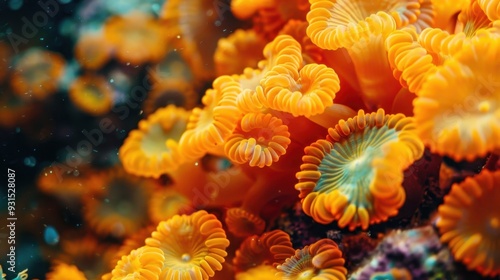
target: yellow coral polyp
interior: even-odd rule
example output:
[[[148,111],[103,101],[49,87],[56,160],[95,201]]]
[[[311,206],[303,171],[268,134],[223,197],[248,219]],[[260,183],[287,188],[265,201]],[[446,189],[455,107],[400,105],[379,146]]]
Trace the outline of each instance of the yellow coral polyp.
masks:
[[[417,93],[417,97],[414,101],[414,111],[418,134],[425,143],[434,152],[448,156],[458,161],[465,159],[472,160],[485,155],[489,152],[496,151],[500,148],[499,142],[497,141],[500,129],[500,86],[496,75],[500,70],[500,54],[498,50],[500,46],[500,38],[493,38],[485,36],[474,39],[453,57],[445,61],[443,65],[439,66],[436,72],[430,75]]]
[[[131,131],[119,150],[119,157],[125,170],[129,173],[140,176],[157,178],[166,173],[174,170],[185,161],[179,147],[179,143],[182,134],[186,131],[188,120],[190,113],[183,108],[179,108],[173,105],[159,109],[145,120],[140,120],[138,129]]]
[[[155,280],[160,279],[159,276],[162,269],[165,258],[162,249],[146,246],[144,246],[132,251],[129,254],[122,257],[118,262],[114,269],[111,271],[112,276],[111,280],[133,279],[142,280]]]
[[[146,245],[158,248],[163,251],[165,258],[159,279],[205,280],[215,275],[215,271],[220,271],[227,255],[226,248],[230,245],[228,240],[220,222],[213,214],[208,214],[205,210],[201,210],[189,215],[175,216],[159,224],[155,232],[152,233],[151,237],[146,239]]]
[[[500,209],[497,202],[500,201],[500,171],[492,172],[485,170],[473,177],[466,178],[463,182],[453,185],[451,191],[444,199],[444,203],[438,208],[439,218],[437,225],[442,235],[440,240],[447,243],[451,250],[455,259],[464,263],[468,269],[475,270],[487,277],[494,277],[500,275]]]
[[[380,109],[375,113],[365,114],[361,109],[356,116],[347,120],[341,120],[335,127],[328,130],[328,135],[326,140],[321,139],[305,148],[305,154],[302,159],[303,163],[300,167],[301,171],[297,172],[296,176],[299,181],[294,187],[300,192],[304,212],[312,217],[318,222],[326,224],[337,220],[340,227],[348,227],[352,230],[359,226],[366,230],[370,224],[378,223],[397,213],[405,199],[405,192],[402,186],[404,170],[422,156],[424,147],[415,132],[415,125],[413,119],[400,114],[394,115],[387,115]]]
[[[246,113],[243,117],[231,136],[227,140],[225,144],[225,152],[229,159],[236,163],[240,164],[247,163],[251,166],[263,167],[272,165],[272,163],[278,161],[280,157],[285,154],[288,146],[291,142],[287,126],[283,124],[282,120],[269,114],[259,113]]]
[[[287,260],[276,268],[280,271],[276,275],[277,279],[290,280],[315,279],[344,280],[346,279],[347,270],[344,266],[345,261],[340,250],[335,242],[329,239],[322,239],[297,251],[295,253],[292,257],[285,259]]]

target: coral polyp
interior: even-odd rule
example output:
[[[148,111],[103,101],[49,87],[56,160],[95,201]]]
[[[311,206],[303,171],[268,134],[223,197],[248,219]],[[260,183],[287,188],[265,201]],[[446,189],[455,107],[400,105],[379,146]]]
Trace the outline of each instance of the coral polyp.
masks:
[[[497,208],[500,164],[500,0],[210,0],[134,0],[122,1],[44,0],[30,6],[23,0],[9,0],[0,5],[4,20],[0,34],[0,145],[6,176],[0,194],[6,203],[0,214],[4,218],[0,279],[26,279],[25,268],[33,279],[160,279],[188,280],[307,279],[482,279],[500,277],[500,215]]]

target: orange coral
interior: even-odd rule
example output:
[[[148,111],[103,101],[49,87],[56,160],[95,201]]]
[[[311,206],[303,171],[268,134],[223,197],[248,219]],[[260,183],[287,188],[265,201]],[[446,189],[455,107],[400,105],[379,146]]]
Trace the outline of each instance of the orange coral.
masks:
[[[93,175],[89,180],[89,184],[94,190],[83,198],[84,206],[84,218],[95,231],[102,235],[111,235],[120,238],[131,234],[147,224],[149,220],[148,218],[147,205],[154,185],[151,181],[133,176],[126,173],[120,169],[113,169],[106,171],[102,171]]]
[[[425,42],[430,36],[435,41],[442,37],[434,37],[438,35],[430,29],[426,29],[419,36],[413,29],[396,30],[389,35],[386,41],[386,48],[388,52],[388,58],[393,70],[394,77],[400,80],[401,85],[408,88],[410,92],[414,93],[418,91],[426,79],[427,75],[433,73],[436,69],[436,64],[440,64],[438,50],[427,49]],[[439,30],[435,30],[443,35],[445,34]],[[419,43],[420,39],[424,42]]]
[[[346,279],[347,270],[344,266],[345,261],[342,256],[342,253],[335,242],[329,239],[322,239],[299,250],[296,250],[294,256],[286,259],[286,261],[277,267],[280,272],[276,275],[279,279],[288,280],[311,279],[321,279],[342,280]]]
[[[76,172],[67,172],[56,165],[44,168],[39,174],[37,180],[37,187],[43,192],[57,197],[63,201],[71,204],[80,199],[82,195],[86,195],[92,190],[89,186],[89,169],[82,167]]]
[[[442,234],[441,241],[448,243],[456,260],[463,262],[470,269],[476,270],[486,277],[492,277],[500,275],[500,209],[497,202],[500,201],[500,172],[491,172],[484,169],[479,175],[467,178],[461,183],[453,185],[451,191],[444,199],[444,203],[438,208],[439,218],[437,225]]]
[[[288,21],[293,19],[300,20],[305,20],[307,12],[309,11],[310,3],[306,0],[295,0],[291,1],[287,0],[277,0],[273,1],[269,1],[265,6],[260,6],[253,18],[253,27],[257,32],[259,34],[270,40],[276,37],[279,32]],[[274,2],[272,6],[268,4]]]
[[[240,246],[236,253],[233,263],[237,272],[246,271],[252,268],[255,268],[261,265],[265,265],[274,266],[274,264],[280,264],[284,262],[286,258],[288,258],[294,255],[295,251],[292,246],[289,235],[285,232],[280,230],[272,230],[274,231],[266,232],[259,236],[255,235],[247,237]]]
[[[160,279],[178,279],[205,280],[215,275],[215,271],[220,271],[227,255],[226,249],[229,243],[221,224],[214,215],[206,213],[208,212],[201,210],[188,216],[184,215],[180,216],[176,215],[168,220],[160,223],[151,238],[146,239],[146,245],[159,248],[163,251],[165,258],[160,276]]]
[[[46,275],[46,279],[49,280],[59,280],[66,279],[83,280],[87,280],[83,272],[80,271],[76,266],[67,264],[65,263],[59,263],[53,266],[52,265],[51,271]]]
[[[334,70],[323,65],[319,64],[307,64],[298,71],[292,68],[277,66],[273,67],[265,76],[261,83],[262,87],[257,88],[257,95],[262,103],[273,109],[291,113],[294,116],[302,115],[307,117],[323,113],[327,107],[333,105],[333,99],[340,88],[339,79]]]
[[[118,60],[123,63],[130,63],[134,65],[138,65],[150,62],[156,62],[160,60],[166,55],[167,50],[167,45],[170,39],[170,33],[162,26],[158,20],[147,14],[139,12],[135,12],[122,16],[115,16],[108,18],[104,25],[104,34],[106,42],[112,46],[115,51],[115,54]]]
[[[236,163],[241,164],[247,163],[251,166],[257,166],[261,168],[265,166],[269,166],[274,162],[278,161],[280,157],[286,153],[286,150],[291,141],[287,126],[283,124],[279,118],[274,117],[270,114],[256,113],[248,113],[243,116],[238,125],[230,137],[226,140],[225,147],[225,152],[229,159]]]
[[[476,0],[472,0],[468,6],[464,8],[458,16],[458,21],[460,25],[457,24],[457,28],[456,27],[455,33],[457,33],[457,29],[461,29],[467,37],[471,37],[479,30],[491,26],[491,21],[486,15]]]
[[[352,230],[359,225],[365,230],[369,224],[383,221],[397,213],[405,199],[405,193],[402,186],[404,169],[422,156],[424,147],[415,132],[415,125],[412,118],[408,118],[401,114],[393,115],[387,115],[380,108],[376,113],[366,114],[361,109],[356,116],[346,121],[342,120],[333,128],[328,129],[328,135],[326,140],[321,139],[305,148],[305,154],[302,158],[303,162],[296,176],[299,180],[295,187],[299,191],[304,212],[312,217],[318,222],[325,224],[337,220],[340,227],[348,226]]]
[[[494,73],[498,73],[500,69],[500,55],[498,51],[500,47],[500,38],[479,37],[464,45],[464,49],[438,67],[435,73],[429,76],[417,94],[414,104],[414,111],[418,134],[433,152],[449,156],[458,161],[463,159],[472,160],[492,151],[497,151],[500,147],[497,140],[500,129],[499,106],[499,91],[500,85]]]
[[[103,76],[99,76],[94,74],[86,74],[75,79],[72,83],[69,89],[69,97],[73,104],[81,110],[89,114],[96,116],[102,115],[108,113],[113,105],[113,91],[110,85]]]
[[[486,14],[491,21],[498,20],[500,19],[500,1],[496,0],[477,0],[478,5],[479,5]]]
[[[130,252],[130,254],[123,256],[116,266],[111,272],[112,276],[111,280],[131,279],[146,280],[153,280],[160,279],[159,276],[162,269],[165,258],[162,249],[146,246],[144,246]]]
[[[44,99],[57,91],[59,86],[58,83],[64,73],[65,61],[63,57],[60,54],[40,49],[33,48],[23,52],[14,65],[13,72],[10,81],[12,89],[15,93],[24,98],[32,98],[40,100]]]
[[[347,1],[336,2],[324,0],[312,1],[311,10],[308,14],[307,19],[309,23],[307,33],[313,42],[322,48],[334,50],[343,47],[347,49],[354,65],[360,86],[362,95],[366,105],[370,109],[382,108],[389,109],[396,94],[399,90],[399,85],[392,75],[383,44],[389,34],[401,25],[406,25],[407,20],[396,21],[394,17],[382,11],[387,7],[380,7],[376,5],[368,9],[361,3],[344,3]],[[363,13],[350,11],[353,9],[366,12]],[[385,5],[390,4],[385,2],[376,2]],[[415,2],[418,7],[418,1],[408,1]],[[418,9],[412,12],[417,13]],[[346,17],[344,14],[351,15]]]
[[[435,15],[435,22],[433,27],[441,29],[448,32],[452,32],[454,31],[457,19],[457,15],[459,14],[463,7],[465,7],[471,0],[442,0],[440,1],[433,1],[433,7]]]
[[[238,29],[226,38],[219,39],[214,55],[214,59],[216,74],[218,76],[224,75],[241,74],[246,67],[256,68],[258,62],[264,58],[262,52],[267,42],[253,30],[244,30]],[[238,57],[238,60],[233,58]]]
[[[113,51],[112,47],[105,39],[102,33],[100,32],[98,33],[86,33],[81,35],[75,45],[74,52],[75,58],[80,64],[83,68],[92,70],[96,70],[102,68],[108,61],[111,57]]]
[[[227,76],[221,76],[213,82],[213,89],[208,89],[202,99],[204,108],[194,108],[188,122],[187,129],[182,135],[179,141],[180,152],[189,160],[195,160],[200,158],[208,152],[216,152],[223,147],[222,144],[229,137],[236,126],[237,122],[241,115],[236,105],[236,93],[226,89],[226,84],[228,81]]]
[[[181,108],[177,108],[173,104],[164,108],[160,108],[146,119],[139,122],[138,129],[131,131],[121,147],[119,151],[119,156],[125,170],[134,175],[157,178],[163,174],[176,169],[185,160],[179,147],[179,143],[181,136],[186,130],[189,116],[189,112]]]

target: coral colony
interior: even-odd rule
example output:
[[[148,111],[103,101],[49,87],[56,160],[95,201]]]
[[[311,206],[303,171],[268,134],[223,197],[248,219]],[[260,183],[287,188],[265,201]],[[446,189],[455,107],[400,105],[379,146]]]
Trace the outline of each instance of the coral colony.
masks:
[[[33,210],[49,222],[14,222],[15,246],[3,250],[3,279],[164,279],[171,280],[322,279],[500,279],[500,0],[392,0],[384,1],[340,0],[271,0],[267,1],[221,0],[111,1],[95,0],[73,3],[72,15],[62,15],[59,28],[67,48],[36,46],[20,33],[10,32],[0,42],[1,131],[18,131],[29,145],[46,145],[45,160],[27,159],[23,162],[38,174],[17,196],[16,216]],[[27,29],[42,31],[44,21],[63,11],[70,1],[39,1],[39,14],[23,21]],[[20,235],[37,235],[31,249],[24,246]],[[15,178],[21,181],[22,170],[16,169]]]

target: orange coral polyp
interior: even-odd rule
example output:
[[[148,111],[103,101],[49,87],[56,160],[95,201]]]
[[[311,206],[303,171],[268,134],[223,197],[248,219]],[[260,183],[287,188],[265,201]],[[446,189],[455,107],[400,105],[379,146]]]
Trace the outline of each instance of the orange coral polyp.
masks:
[[[222,148],[222,145],[231,134],[235,128],[242,114],[238,109],[236,100],[237,93],[225,87],[235,81],[228,76],[221,76],[212,83],[214,88],[206,91],[202,99],[204,108],[194,108],[189,118],[187,129],[181,137],[179,144],[181,152],[187,160],[196,160],[200,158],[208,152],[217,152],[217,149]]]
[[[404,169],[422,156],[424,147],[415,132],[415,125],[413,119],[400,114],[394,115],[387,115],[380,108],[376,113],[366,114],[360,109],[357,116],[346,121],[342,120],[333,128],[328,129],[328,135],[326,140],[321,139],[305,148],[305,154],[302,159],[303,163],[300,167],[301,171],[297,172],[296,176],[299,181],[294,187],[300,192],[304,212],[314,218],[317,222],[325,224],[337,220],[340,227],[349,226],[350,231],[360,225],[364,230],[371,224],[386,220],[390,216],[395,216],[405,199],[405,192],[402,186]]]
[[[179,143],[182,133],[186,131],[189,115],[189,111],[170,105],[166,107],[159,109],[145,120],[140,120],[138,129],[131,131],[119,150],[119,156],[125,170],[132,174],[140,176],[157,178],[166,173],[174,170],[185,161],[179,147]]]
[[[247,163],[251,166],[263,167],[272,165],[272,163],[278,161],[280,157],[285,154],[288,146],[291,142],[287,126],[283,124],[281,119],[274,117],[270,114],[258,113],[247,113],[242,118],[232,135],[228,138],[225,144],[225,152],[229,159],[239,164]]]
[[[99,234],[105,236],[113,236],[119,238],[129,235],[144,226],[149,222],[147,208],[147,204],[154,186],[152,182],[146,179],[133,176],[118,168],[113,169],[94,174],[89,178],[88,185],[93,189],[83,197],[84,211],[84,218],[93,229]]]
[[[291,113],[294,116],[304,116],[308,117],[323,113],[326,107],[333,105],[333,101],[336,93],[340,90],[339,79],[334,70],[323,65],[319,64],[308,64],[298,71],[291,71],[285,67],[277,66],[273,67],[265,76],[261,82],[262,88],[258,88],[257,93],[259,100],[273,109]]]
[[[458,16],[458,21],[462,24],[461,28],[464,33],[469,37],[471,37],[476,34],[477,30],[483,29],[491,26],[491,21],[486,15],[476,0],[473,0]],[[460,27],[458,25],[456,29]],[[457,30],[454,31],[457,33]]]
[[[236,252],[233,261],[233,263],[237,272],[246,271],[252,268],[262,265],[271,265],[280,264],[284,262],[286,258],[293,256],[295,252],[295,249],[293,249],[290,237],[286,232],[279,230],[272,230],[274,231],[266,232],[259,236],[255,235],[247,237]]]
[[[146,246],[144,246],[132,251],[129,254],[122,257],[118,262],[114,269],[111,271],[112,276],[111,280],[131,279],[146,280],[155,280],[160,279],[159,276],[162,269],[165,258],[162,249]]]
[[[285,262],[277,266],[279,273],[276,274],[277,279],[289,280],[310,279],[319,279],[342,280],[346,279],[347,270],[344,266],[345,261],[340,250],[335,242],[329,239],[322,239],[297,251],[295,253],[292,257],[287,258]]]
[[[438,208],[439,218],[437,225],[442,235],[440,241],[448,243],[455,259],[464,263],[468,269],[475,270],[486,277],[494,277],[500,275],[500,209],[497,202],[500,201],[500,171],[492,172],[485,170],[478,175],[466,178],[463,182],[453,185],[451,191],[444,199],[444,203]]]
[[[236,236],[241,237],[245,237],[249,236],[253,234],[260,234],[264,231],[265,227],[265,222],[258,214],[250,212],[243,208],[239,207],[240,208],[231,208],[226,211],[226,216],[225,220],[227,227],[230,232]]]
[[[228,37],[219,39],[216,50],[214,54],[214,60],[217,76],[225,75],[240,74],[247,67],[256,68],[259,61],[260,61],[264,58],[262,52],[267,42],[254,31],[252,30],[244,30],[238,29]],[[238,57],[238,60],[233,58]]]
[[[498,50],[500,46],[500,38],[482,36],[471,40],[469,44],[465,44],[462,50],[439,66],[436,72],[429,76],[414,100],[414,111],[418,134],[425,143],[434,152],[448,156],[458,161],[465,159],[469,161],[500,149],[499,141],[497,141],[500,129],[500,86],[494,73],[498,73],[500,69],[500,54]]]
[[[24,98],[32,98],[42,100],[57,91],[58,87],[58,83],[64,74],[65,60],[60,54],[44,50],[33,48],[24,52],[14,66],[14,70],[11,77],[10,82],[13,91],[18,95]]]
[[[168,42],[170,40],[169,35],[159,21],[147,14],[140,12],[135,12],[122,16],[115,16],[108,18],[104,25],[104,34],[106,42],[110,44],[115,51],[115,55],[120,62],[138,65],[148,62],[157,62],[166,55]]]
[[[155,232],[152,233],[151,237],[146,239],[146,245],[159,248],[163,251],[165,258],[159,279],[206,280],[213,276],[216,271],[220,271],[227,255],[226,248],[230,245],[228,240],[220,222],[214,215],[210,214],[203,210],[200,210],[188,216],[184,215],[181,216],[177,215],[166,221],[162,221],[158,226]]]
[[[113,50],[111,46],[106,41],[102,33],[90,34],[84,34],[79,37],[78,41],[75,46],[74,53],[76,59],[84,69],[97,70],[103,67],[107,63],[111,56]]]
[[[265,70],[269,70],[276,66],[286,67],[293,70],[298,70],[303,64],[303,60],[301,52],[301,47],[299,43],[292,37],[288,35],[278,35],[273,41],[266,45],[263,51],[263,54],[266,59],[259,62],[258,65],[259,68]]]
[[[488,17],[491,21],[499,20],[500,18],[500,1],[496,0],[477,0],[478,4]]]
[[[427,75],[434,72],[436,68],[434,59],[437,55],[432,51],[419,44],[419,36],[414,29],[409,29],[397,30],[389,35],[385,43],[388,54],[389,61],[393,70],[394,77],[400,81],[401,85],[408,88],[413,93],[417,92],[425,81]],[[424,36],[430,33],[431,29],[427,29],[419,35]]]
[[[102,115],[108,113],[111,109],[113,105],[113,91],[110,85],[103,76],[99,76],[94,74],[88,74],[81,76],[74,80],[69,89],[69,97],[76,107],[85,112],[91,115],[96,116]]]

